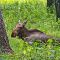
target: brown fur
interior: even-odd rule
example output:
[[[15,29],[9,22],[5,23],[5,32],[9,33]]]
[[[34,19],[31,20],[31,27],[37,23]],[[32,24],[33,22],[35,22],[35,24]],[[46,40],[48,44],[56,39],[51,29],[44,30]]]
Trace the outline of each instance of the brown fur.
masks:
[[[47,35],[41,31],[36,29],[28,30],[25,26],[25,25],[27,22],[26,21],[23,23],[18,23],[15,28],[14,28],[12,32],[11,37],[16,37],[17,36],[25,41],[26,41],[30,44],[31,44],[36,40],[42,41],[43,42],[47,42],[48,39],[54,39],[55,41],[55,39],[60,41],[60,39]]]

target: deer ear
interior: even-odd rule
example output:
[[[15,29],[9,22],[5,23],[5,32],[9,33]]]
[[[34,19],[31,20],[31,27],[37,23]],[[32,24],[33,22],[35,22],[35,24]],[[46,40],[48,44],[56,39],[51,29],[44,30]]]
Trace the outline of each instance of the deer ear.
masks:
[[[23,23],[24,27],[26,25],[27,21],[26,19]]]
[[[20,20],[17,22],[20,23]]]

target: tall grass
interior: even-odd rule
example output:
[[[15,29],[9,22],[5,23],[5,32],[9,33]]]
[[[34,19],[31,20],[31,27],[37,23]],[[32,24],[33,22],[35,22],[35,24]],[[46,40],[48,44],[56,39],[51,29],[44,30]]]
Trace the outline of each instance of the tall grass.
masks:
[[[24,20],[28,20],[28,22],[26,26],[28,29],[32,29],[35,28],[44,32],[49,35],[56,36],[56,37],[60,37],[60,21],[56,22],[55,15],[55,13],[49,14],[51,13],[47,13],[46,2],[45,0],[44,0],[43,1],[41,0],[42,1],[38,0],[22,0],[16,1],[12,0],[13,2],[10,3],[11,0],[10,0],[9,1],[9,3],[3,3],[5,2],[1,3],[2,9],[3,17],[5,24],[6,29],[8,36],[11,48],[13,49],[15,53],[11,55],[9,55],[3,54],[5,55],[0,55],[0,59],[3,60],[60,60],[60,47],[58,43],[52,43],[51,40],[49,40],[50,42],[47,43],[47,47],[46,44],[39,43],[37,42],[33,43],[33,45],[31,46],[26,42],[22,41],[24,40],[18,39],[18,37],[14,38],[11,38],[11,33],[13,29],[16,24],[17,22],[18,24],[18,20],[21,20],[22,23]],[[8,0],[6,0],[7,2],[8,2]],[[45,1],[45,5],[44,2],[44,1]]]

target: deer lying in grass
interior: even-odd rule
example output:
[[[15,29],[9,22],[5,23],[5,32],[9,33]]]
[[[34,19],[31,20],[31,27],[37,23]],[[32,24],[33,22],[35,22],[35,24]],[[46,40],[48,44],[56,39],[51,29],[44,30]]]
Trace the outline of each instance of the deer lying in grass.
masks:
[[[28,30],[25,26],[27,22],[26,20],[24,23],[20,23],[20,21],[13,30],[11,36],[12,37],[16,37],[17,36],[23,40],[26,41],[30,44],[31,44],[36,40],[38,40],[44,42],[44,43],[47,42],[48,39],[56,40],[60,42],[60,38],[56,38],[52,36],[47,35],[43,32],[36,29]]]

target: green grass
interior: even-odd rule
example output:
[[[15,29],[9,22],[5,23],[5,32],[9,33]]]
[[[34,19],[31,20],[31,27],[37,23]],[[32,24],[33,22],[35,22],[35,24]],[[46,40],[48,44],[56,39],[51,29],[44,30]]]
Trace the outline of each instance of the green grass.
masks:
[[[43,44],[35,42],[31,47],[28,43],[27,43],[20,39],[17,38],[19,37],[13,38],[11,38],[11,33],[13,29],[18,21],[19,20],[21,20],[22,23],[25,19],[29,21],[28,22],[26,26],[28,29],[32,29],[35,28],[44,32],[49,35],[57,37],[60,37],[60,21],[56,22],[55,11],[53,12],[55,13],[49,14],[51,13],[47,13],[46,2],[46,0],[40,0],[42,1],[38,0],[33,0],[35,1],[31,0],[21,0],[23,1],[19,0],[21,1],[19,3],[15,1],[11,3],[9,2],[5,3],[4,1],[1,5],[2,7],[3,17],[5,24],[6,29],[10,44],[10,45],[14,52],[14,54],[8,54],[10,55],[4,54],[0,55],[0,60],[60,60],[60,45],[57,43],[52,43],[50,40],[49,44],[48,42],[46,47],[46,44]]]

